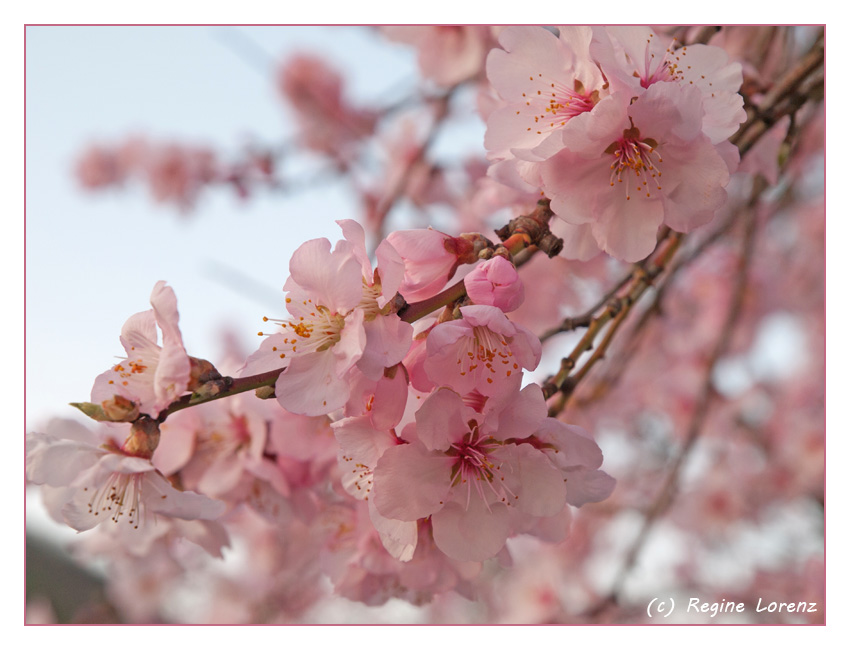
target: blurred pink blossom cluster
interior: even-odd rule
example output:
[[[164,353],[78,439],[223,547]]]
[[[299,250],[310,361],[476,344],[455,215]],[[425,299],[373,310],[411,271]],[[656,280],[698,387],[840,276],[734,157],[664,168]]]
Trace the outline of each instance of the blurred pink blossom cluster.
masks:
[[[170,142],[154,142],[142,137],[134,136],[114,145],[96,144],[89,147],[76,161],[75,174],[81,186],[88,190],[105,190],[111,188],[120,188],[132,183],[140,182],[146,186],[151,197],[157,203],[175,206],[182,214],[188,214],[197,204],[203,191],[212,186],[230,186],[241,198],[246,198],[251,187],[257,184],[274,185],[274,165],[269,153],[248,147],[239,159],[233,162],[226,162],[209,147]]]

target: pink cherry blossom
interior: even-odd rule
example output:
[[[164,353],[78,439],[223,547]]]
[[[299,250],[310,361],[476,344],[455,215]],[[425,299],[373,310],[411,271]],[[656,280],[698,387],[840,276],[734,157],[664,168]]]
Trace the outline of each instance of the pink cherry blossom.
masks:
[[[290,412],[303,415],[322,415],[343,407],[349,398],[352,373],[361,372],[369,378],[378,379],[385,368],[395,365],[405,357],[411,343],[413,328],[393,313],[384,313],[384,308],[395,293],[401,277],[402,261],[389,243],[383,242],[377,251],[378,267],[373,273],[365,248],[365,236],[359,224],[350,220],[339,222],[346,239],[339,241],[332,252],[328,239],[312,239],[297,249],[290,262],[290,276],[284,287],[290,319],[277,321],[283,332],[270,333],[257,351],[249,357],[241,374],[248,375],[284,368],[275,385],[275,394],[279,403]]]
[[[173,290],[160,280],[155,286],[150,299],[153,309],[132,315],[123,326],[120,339],[128,357],[97,377],[92,389],[91,400],[97,404],[113,399],[116,395],[128,399],[137,405],[140,412],[154,417],[186,391],[189,385],[191,372],[191,361],[185,350],[178,324],[177,302]],[[157,326],[162,332],[162,345],[158,345]]]
[[[76,162],[75,171],[78,181],[87,189],[93,190],[121,184],[133,173],[137,173],[142,169],[148,154],[149,145],[145,140],[139,137],[129,137],[123,142],[117,145],[95,144],[85,151]]]
[[[179,471],[181,485],[213,498],[226,499],[230,504],[244,500],[258,477],[265,479],[280,492],[288,494],[288,487],[282,473],[276,465],[264,455],[270,421],[280,409],[276,404],[257,400],[253,395],[238,395],[231,399],[216,401],[176,413],[160,426],[162,440],[154,453],[153,462],[159,469],[168,469],[169,475]]]
[[[300,54],[290,58],[278,69],[278,92],[294,109],[304,144],[311,149],[339,158],[344,162],[350,157],[352,144],[371,134],[375,126],[376,114],[370,111],[358,109],[350,105],[344,96],[343,79],[339,72],[317,57],[307,54]]]
[[[467,405],[458,394],[446,388],[439,389],[428,398],[416,414],[416,429],[404,432],[411,442],[392,447],[383,452],[374,472],[374,500],[379,512],[387,517],[409,521],[431,516],[435,543],[444,553],[457,560],[478,561],[497,555],[512,530],[512,509],[518,509],[530,517],[554,516],[564,508],[566,491],[561,474],[543,452],[524,442],[546,416],[546,407],[539,387],[533,385],[492,406],[486,404],[482,413]]]
[[[97,432],[85,430],[78,426],[70,426],[70,438],[64,438],[61,429],[55,433],[31,433],[27,435],[27,478],[35,483],[63,489],[61,514],[66,523],[78,531],[86,530],[109,521],[122,529],[123,534],[155,525],[157,518],[200,519],[215,519],[224,512],[225,504],[192,492],[182,492],[174,488],[153,465],[150,459],[130,452],[124,440],[131,433],[129,424],[103,424]]]
[[[500,256],[496,256],[480,264],[464,277],[464,283],[467,294],[474,303],[494,306],[506,313],[516,309],[522,304],[524,297],[524,286],[514,265],[506,259]]]
[[[201,147],[190,147],[178,144],[167,144],[148,151],[145,169],[150,191],[156,201],[162,203],[173,203],[185,211],[193,206],[202,187],[216,179],[218,175],[218,164],[212,150]]]
[[[522,369],[533,370],[539,364],[542,349],[539,339],[524,327],[511,323],[499,308],[487,305],[470,305],[460,309],[463,318],[438,324],[429,332],[427,340],[427,356],[424,362],[424,369],[430,379],[438,386],[448,386],[462,395],[476,390],[486,396],[509,393],[519,389],[522,378]]]
[[[746,118],[742,97],[738,92],[743,80],[741,64],[729,61],[729,55],[718,47],[699,44],[678,47],[675,39],[657,35],[648,27],[598,27],[593,30],[594,42],[590,49],[615,91],[638,92],[660,82],[672,83],[681,87],[690,87],[700,90],[703,101],[702,129],[714,145],[729,138]]]
[[[631,262],[641,260],[654,250],[657,228],[663,224],[681,232],[688,232],[710,220],[726,199],[725,187],[730,179],[727,164],[701,129],[702,101],[700,91],[694,88],[681,88],[674,84],[661,83],[652,85],[633,102],[629,94],[617,93],[602,100],[588,116],[585,132],[573,134],[565,149],[540,165],[544,191],[551,199],[552,211],[572,225],[590,225],[592,234],[600,248],[615,257]]]
[[[127,171],[122,165],[116,153],[108,147],[97,145],[93,145],[79,158],[76,164],[76,174],[80,183],[87,189],[96,189],[121,184],[125,179]]]
[[[587,431],[575,425],[569,425],[553,418],[546,418],[534,434],[534,438],[553,464],[564,473],[567,493],[566,499],[569,504],[578,507],[590,502],[598,502],[608,498],[615,488],[615,480],[605,472],[599,469],[603,461],[602,451]]]
[[[350,495],[359,500],[369,500],[372,493],[373,472],[379,458],[387,449],[401,443],[393,431],[404,413],[404,407],[407,396],[407,382],[402,372],[396,372],[394,378],[386,378],[376,383],[375,389],[368,401],[365,414],[345,418],[331,424],[339,446],[339,463],[342,485]],[[374,501],[369,502],[369,514],[383,544],[392,557],[405,562],[412,558],[417,544],[417,530],[415,522],[401,521],[385,517],[374,508]]]
[[[516,159],[534,162],[544,160],[562,148],[565,132],[582,128],[583,119],[578,119],[593,109],[606,85],[602,74],[590,57],[589,50],[592,34],[589,27],[562,27],[559,36],[540,26],[516,26],[505,29],[498,38],[503,49],[492,49],[487,60],[487,77],[502,99],[502,105],[488,115],[485,142],[491,162]]]
[[[382,33],[390,39],[415,46],[418,51],[418,59],[420,70],[423,76],[439,84],[449,86],[465,81],[477,75],[480,71],[492,39],[489,26],[478,25],[455,26],[451,25],[412,25],[408,26],[386,26],[381,28]]]

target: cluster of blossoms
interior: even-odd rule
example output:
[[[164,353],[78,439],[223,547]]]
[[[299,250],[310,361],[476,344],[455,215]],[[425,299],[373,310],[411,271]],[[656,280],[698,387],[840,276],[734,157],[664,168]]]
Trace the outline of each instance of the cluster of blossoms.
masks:
[[[127,356],[96,379],[89,402],[77,406],[102,423],[103,431],[71,435],[30,433],[27,462],[29,479],[59,489],[53,512],[79,531],[110,521],[157,538],[165,534],[208,537],[214,527],[246,506],[274,520],[292,518],[327,531],[326,543],[333,548],[339,534],[327,521],[363,507],[371,524],[357,526],[364,540],[376,535],[401,572],[403,563],[427,563],[429,570],[456,576],[456,563],[481,562],[502,553],[508,538],[525,532],[558,542],[568,533],[569,507],[606,499],[615,481],[600,469],[603,454],[588,432],[550,417],[539,385],[522,385],[525,370],[534,370],[542,356],[539,339],[505,315],[523,302],[523,285],[512,263],[502,255],[480,262],[462,279],[468,298],[463,306],[423,320],[418,332],[397,314],[409,295],[425,304],[434,299],[462,263],[476,262],[475,238],[454,238],[434,230],[397,231],[377,247],[375,269],[368,258],[363,229],[354,221],[340,221],[344,238],[333,247],[327,239],[308,240],[293,255],[285,289],[288,319],[263,319],[273,327],[237,374],[239,379],[225,378],[208,362],[188,356],[181,340],[174,292],[160,281],[151,295],[152,309],[130,317],[120,336]],[[266,374],[277,377],[259,399],[247,394],[172,413],[175,405]],[[170,523],[177,520],[214,520],[195,530]],[[221,544],[228,536],[219,529],[214,537]],[[438,581],[450,588],[458,579]],[[421,590],[408,590],[421,600]]]
[[[701,585],[698,568],[713,542],[735,543],[735,524],[769,521],[776,503],[823,502],[822,399],[818,363],[798,364],[799,385],[776,373],[756,377],[756,343],[766,322],[791,322],[792,333],[822,317],[822,269],[817,263],[823,229],[785,206],[804,204],[808,217],[822,209],[819,196],[766,201],[755,178],[794,189],[810,176],[819,138],[816,110],[763,119],[766,133],[745,149],[728,141],[748,118],[741,92],[756,106],[778,72],[791,63],[789,39],[771,27],[748,41],[749,28],[725,28],[713,34],[639,27],[382,27],[384,37],[416,47],[425,90],[418,106],[360,107],[346,100],[343,75],[312,54],[293,57],[279,68],[275,83],[300,128],[295,143],[351,179],[361,200],[361,220],[340,219],[340,240],[312,239],[292,254],[279,311],[263,318],[260,345],[248,354],[236,349],[214,363],[188,355],[180,330],[175,292],[162,281],[155,285],[148,310],[129,317],[119,336],[126,355],[95,379],[88,402],[73,405],[99,423],[94,430],[60,419],[27,436],[27,478],[42,487],[49,514],[78,531],[93,531],[79,545],[90,554],[114,560],[109,599],[134,621],[161,621],[169,595],[202,574],[207,602],[201,622],[294,622],[321,601],[325,577],[337,595],[374,606],[395,598],[432,606],[433,621],[468,622],[485,606],[489,620],[501,622],[600,621],[622,594],[606,594],[598,582],[623,557],[634,565],[640,546],[622,550],[636,512],[650,523],[670,505],[669,523],[687,543],[691,561],[674,566],[683,579]],[[156,198],[190,208],[205,185],[230,184],[246,194],[253,183],[284,188],[274,157],[252,153],[239,165],[224,166],[205,148],[155,146],[133,138],[119,147],[93,147],[80,161],[77,174],[88,188],[120,185],[134,175],[146,177]],[[472,89],[484,126],[484,157],[454,167],[428,150],[463,86]],[[674,496],[657,496],[676,483],[674,452],[689,449],[703,384],[719,408],[705,410],[706,444],[696,471]],[[732,234],[752,208],[754,227],[764,231],[752,261]],[[588,330],[558,370],[548,339],[581,327]],[[737,362],[753,379],[745,390],[724,386],[718,367]],[[778,582],[776,566],[758,565],[751,581],[791,593],[794,580]],[[620,331],[621,319],[653,282],[655,302]],[[816,593],[822,560],[811,558],[794,569]],[[707,595],[747,599],[753,589],[716,583]],[[791,165],[783,167],[787,144],[803,125],[810,126]],[[741,279],[735,337],[725,323]],[[376,151],[386,159],[372,179],[363,160]],[[822,355],[818,339],[797,332],[814,359]],[[679,250],[680,235],[711,224],[708,235],[694,234]],[[538,366],[554,374],[539,385],[531,379]],[[216,570],[207,556],[228,558],[229,569]],[[390,233],[412,206],[415,216]]]
[[[509,27],[499,35],[500,48],[489,52],[486,72],[498,97],[488,117],[485,143],[491,163],[490,174],[507,184],[532,191],[536,188],[551,199],[554,212],[568,225],[567,247],[583,260],[602,250],[619,259],[633,262],[645,258],[655,248],[657,228],[663,224],[684,233],[707,223],[726,200],[725,188],[738,162],[738,151],[727,141],[746,117],[738,90],[743,80],[740,63],[730,62],[723,49],[706,45],[678,46],[677,41],[641,27],[561,27],[556,35],[543,27]]]

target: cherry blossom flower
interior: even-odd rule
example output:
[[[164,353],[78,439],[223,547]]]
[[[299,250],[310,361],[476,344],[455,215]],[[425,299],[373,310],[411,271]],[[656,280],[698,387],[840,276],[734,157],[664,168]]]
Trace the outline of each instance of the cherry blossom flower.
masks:
[[[87,189],[96,189],[121,184],[127,176],[127,170],[122,164],[115,151],[107,147],[95,145],[84,152],[76,164],[76,174],[80,183]]]
[[[55,432],[27,434],[27,477],[31,482],[62,489],[58,496],[61,516],[68,525],[81,532],[107,522],[114,524],[126,535],[138,530],[156,526],[158,519],[212,520],[223,514],[226,505],[196,493],[176,490],[154,466],[148,453],[135,451],[138,432],[134,425],[105,423],[98,431],[91,431],[73,423],[69,425],[61,421],[53,428]]]
[[[153,309],[135,314],[128,319],[122,329],[120,340],[128,356],[95,379],[90,399],[97,404],[113,400],[117,396],[131,401],[137,406],[140,412],[155,417],[189,388],[193,364],[185,350],[178,324],[177,302],[173,291],[163,280],[155,285],[150,299]],[[158,345],[157,326],[162,332],[162,345]]]
[[[611,82],[613,91],[621,90],[634,93],[660,82],[672,83],[681,87],[691,87],[700,90],[703,101],[702,129],[714,145],[729,138],[746,118],[742,97],[738,92],[743,80],[741,63],[729,61],[729,55],[721,48],[699,44],[676,47],[676,40],[657,35],[648,27],[615,27],[594,27],[594,42],[590,49],[606,76]]]
[[[602,100],[588,116],[585,133],[574,135],[562,151],[540,165],[544,191],[551,199],[552,209],[559,217],[576,226],[587,225],[600,248],[615,257],[631,262],[641,260],[654,250],[657,228],[663,224],[681,232],[688,232],[708,222],[726,199],[725,187],[729,180],[728,165],[701,129],[702,99],[698,89],[666,83],[653,84],[634,101],[627,93],[617,93]]]
[[[198,194],[203,186],[212,182],[218,177],[218,164],[214,153],[209,149],[202,147],[190,147],[178,144],[169,144],[150,150],[145,165],[145,170],[150,191],[156,201],[163,203],[172,202],[185,211],[189,210],[197,199]]]
[[[399,598],[419,606],[432,601],[435,595],[452,590],[471,596],[473,592],[471,581],[480,573],[481,563],[454,560],[443,553],[434,544],[430,521],[411,522],[420,541],[413,556],[409,561],[401,562],[387,554],[373,526],[374,509],[371,502],[359,501],[353,506],[336,505],[322,512],[321,527],[325,533],[322,551],[322,565],[333,583],[335,593],[350,599],[374,606],[382,604],[391,598]]]
[[[452,558],[467,561],[480,561],[496,555],[502,548],[512,529],[512,510],[516,508],[533,517],[554,516],[564,508],[566,496],[565,484],[561,474],[544,453],[525,441],[546,416],[546,407],[539,387],[532,385],[493,406],[486,404],[482,413],[465,404],[461,396],[449,389],[440,388],[428,398],[416,414],[416,428],[404,431],[410,443],[391,447],[383,452],[374,471],[374,498],[378,511],[386,517],[409,521],[431,516],[436,546]]]
[[[401,443],[394,431],[404,414],[407,397],[407,383],[402,372],[396,372],[394,377],[389,377],[377,382],[368,402],[364,414],[342,419],[331,425],[339,445],[339,463],[343,488],[356,499],[368,501],[372,492],[373,472],[378,460],[386,449]],[[369,515],[386,550],[396,559],[406,562],[412,558],[417,544],[417,530],[415,522],[400,521],[385,517],[374,508],[374,501],[369,502]]]
[[[145,140],[139,137],[130,137],[118,145],[94,144],[80,156],[76,163],[75,170],[77,179],[85,189],[93,190],[121,184],[132,174],[138,172],[142,169],[148,154],[149,145]]]
[[[351,373],[360,372],[373,379],[379,378],[385,369],[402,361],[410,346],[413,328],[389,311],[402,274],[402,261],[389,242],[382,242],[377,251],[378,267],[373,273],[365,248],[365,235],[358,223],[351,221],[339,221],[346,239],[339,241],[333,251],[327,238],[310,240],[297,249],[290,262],[290,276],[285,285],[287,309],[292,317],[287,320],[264,319],[278,323],[284,332],[269,333],[258,351],[251,355],[242,371],[243,376],[284,368],[275,385],[275,394],[279,403],[290,412],[303,415],[322,415],[343,407],[349,398]]]
[[[590,57],[589,50],[592,34],[589,27],[562,27],[559,37],[543,27],[531,26],[516,26],[505,29],[498,38],[503,49],[492,49],[487,60],[487,77],[502,99],[502,105],[488,115],[485,139],[489,159],[494,162],[517,159],[536,163],[551,156],[562,148],[566,132],[582,129],[583,118],[607,92],[602,91],[606,84],[602,74]]]
[[[281,95],[294,109],[301,128],[300,132],[306,146],[312,149],[346,161],[352,144],[371,134],[374,129],[377,116],[374,112],[354,108],[343,98],[343,76],[321,59],[306,53],[290,57],[278,71],[278,89]]]
[[[477,261],[472,243],[465,239],[453,237],[433,229],[427,229],[394,231],[388,235],[387,240],[402,258],[404,266],[404,275],[398,290],[407,302],[416,302],[430,297],[440,291],[453,276],[460,264]]]
[[[587,431],[575,425],[569,425],[553,418],[546,418],[537,429],[534,435],[535,442],[546,454],[552,463],[561,470],[565,477],[566,499],[569,504],[578,507],[591,502],[598,502],[608,498],[615,487],[615,479],[599,468],[603,461],[602,451]]]
[[[281,410],[276,404],[258,400],[252,395],[237,395],[230,399],[216,401],[176,413],[160,426],[162,436],[153,458],[153,463],[167,475],[179,472],[182,486],[213,498],[224,499],[230,504],[245,500],[258,478],[266,480],[281,494],[288,494],[288,485],[279,467],[264,454],[269,430],[269,422]]]
[[[542,349],[539,339],[524,327],[511,323],[499,308],[487,305],[469,305],[460,309],[463,318],[438,324],[428,334],[424,369],[430,379],[438,386],[447,386],[464,395],[475,390],[486,396],[509,393],[519,389],[522,378],[522,369],[533,370],[540,361]]]

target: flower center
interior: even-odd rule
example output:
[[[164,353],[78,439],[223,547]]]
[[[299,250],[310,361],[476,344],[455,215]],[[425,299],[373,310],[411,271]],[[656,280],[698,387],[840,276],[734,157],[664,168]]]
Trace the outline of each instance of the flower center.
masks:
[[[474,419],[468,423],[470,430],[463,438],[461,442],[453,443],[446,453],[456,459],[450,474],[452,487],[467,485],[467,508],[473,487],[480,496],[488,505],[490,501],[485,493],[485,485],[497,500],[509,505],[518,498],[504,483],[505,479],[501,474],[502,462],[492,455],[502,444],[491,438],[482,438],[479,433],[478,424]]]
[[[472,329],[472,336],[463,338],[459,351],[457,363],[460,367],[460,374],[464,376],[469,373],[477,370],[485,376],[488,383],[493,383],[492,375],[502,371],[507,378],[520,367],[512,359],[513,353],[509,346],[510,340],[495,333],[487,327],[475,325]]]
[[[361,309],[364,313],[364,320],[369,321],[373,320],[382,313],[378,305],[377,300],[382,294],[382,287],[380,283],[376,282],[371,286],[367,284],[364,277],[362,284],[362,295],[360,301],[355,309]]]
[[[610,166],[610,185],[624,183],[626,190],[626,200],[630,200],[632,193],[645,194],[646,198],[651,198],[653,189],[661,192],[661,171],[658,165],[663,161],[657,150],[658,143],[650,138],[641,139],[639,130],[633,127],[623,131],[623,136],[607,147],[605,153],[612,155],[613,160]]]
[[[284,331],[283,348],[277,346],[272,349],[278,352],[281,359],[285,359],[289,355],[302,354],[327,350],[339,341],[345,324],[345,320],[343,315],[332,312],[322,305],[314,305],[309,298],[303,302],[304,310],[298,310],[303,314],[288,320],[281,320],[262,317],[265,322],[271,321],[279,324]],[[270,334],[260,331],[259,336]],[[286,302],[291,302],[289,297]]]
[[[598,91],[586,92],[581,81],[575,80],[572,88],[559,81],[549,81],[548,88],[542,74],[538,73],[538,80],[531,75],[528,79],[541,85],[540,89],[530,91],[522,94],[526,104],[533,110],[534,125],[528,127],[527,131],[536,131],[537,135],[547,131],[552,131],[565,125],[572,118],[583,113],[591,111],[599,99]],[[522,113],[518,110],[517,115]]]
[[[110,518],[113,522],[117,523],[126,514],[128,523],[138,530],[139,520],[142,514],[141,487],[142,475],[137,473],[129,474],[114,472],[109,477],[104,485],[98,489],[88,504],[89,513],[98,516],[102,514]],[[83,489],[88,492],[88,487]]]

